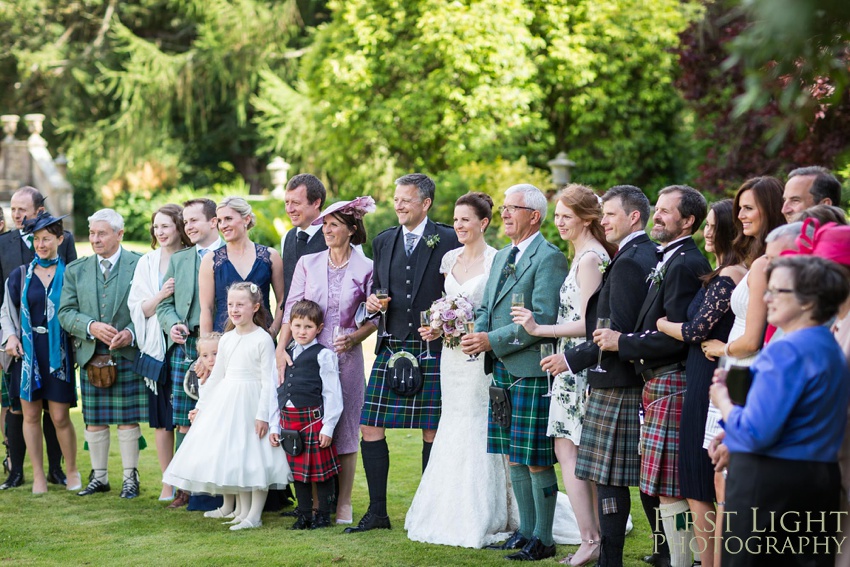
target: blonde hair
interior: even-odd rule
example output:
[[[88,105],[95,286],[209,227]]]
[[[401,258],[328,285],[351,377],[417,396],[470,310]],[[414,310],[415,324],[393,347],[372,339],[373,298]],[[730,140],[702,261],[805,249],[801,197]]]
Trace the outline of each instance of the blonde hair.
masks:
[[[197,343],[198,348],[200,348],[201,343],[214,343],[212,342],[218,343],[221,337],[222,337],[222,333],[216,332],[210,332],[212,333],[207,333],[199,337]]]
[[[235,196],[231,196],[223,199],[216,207],[216,211],[224,207],[229,207],[235,211],[244,219],[248,218],[247,230],[253,228],[256,224],[256,215],[252,212],[252,208],[245,198]]]

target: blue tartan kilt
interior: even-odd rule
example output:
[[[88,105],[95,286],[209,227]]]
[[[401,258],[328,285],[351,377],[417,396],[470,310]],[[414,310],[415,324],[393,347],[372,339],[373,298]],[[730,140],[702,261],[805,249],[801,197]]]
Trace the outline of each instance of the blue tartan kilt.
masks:
[[[549,415],[550,398],[542,396],[548,392],[548,383],[546,377],[531,377],[518,380],[508,372],[502,362],[497,360],[494,364],[493,374],[495,385],[504,388],[511,386],[508,392],[512,407],[512,415],[510,428],[502,428],[492,420],[492,406],[489,413],[488,430],[488,453],[507,454],[510,462],[530,466],[551,466],[555,464],[554,441],[547,434]]]
[[[360,421],[361,425],[389,428],[437,429],[441,413],[440,366],[440,353],[432,352],[434,359],[423,359],[426,353],[425,343],[417,339],[400,340],[393,338],[387,338],[376,358],[368,382]],[[393,372],[387,368],[388,361],[394,353],[401,350],[408,352],[416,357],[423,377],[423,386],[421,391],[414,396],[406,397],[396,394],[386,382],[387,371]]]
[[[190,363],[184,362],[186,350],[192,360],[197,360],[197,338],[191,336],[186,339],[186,346],[175,344],[171,349],[168,361],[171,380],[171,397],[173,421],[175,427],[187,427],[191,425],[187,414],[195,408],[197,402],[186,394],[183,386],[185,375],[188,370]]]
[[[113,360],[117,363],[117,380],[110,388],[96,388],[89,383],[85,366],[81,367],[80,376],[82,407],[85,425],[135,424],[148,421],[148,402],[147,389],[143,379],[133,371],[133,362],[116,355]]]

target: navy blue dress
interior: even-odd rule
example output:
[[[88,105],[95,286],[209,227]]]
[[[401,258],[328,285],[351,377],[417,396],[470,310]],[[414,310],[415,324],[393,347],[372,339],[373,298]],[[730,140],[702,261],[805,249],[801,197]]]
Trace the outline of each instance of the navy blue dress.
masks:
[[[74,352],[70,338],[63,328],[59,333],[64,345],[66,356],[63,362],[65,366],[65,375],[72,378],[67,382],[50,376],[49,363],[49,341],[48,334],[33,333],[35,363],[39,365],[42,384],[41,388],[33,392],[33,400],[41,399],[61,403],[69,403],[72,407],[76,407],[76,386],[74,368]],[[28,298],[32,326],[47,326],[46,305],[46,291],[40,279],[33,274],[28,290]],[[21,275],[19,266],[9,275],[9,298],[20,312],[21,294]],[[21,374],[22,361],[18,358],[10,367],[10,394],[12,398],[20,398]]]
[[[689,306],[687,313],[689,321],[683,324],[682,331],[684,341],[690,345],[686,366],[687,388],[684,399],[680,426],[679,453],[679,475],[681,492],[683,497],[705,502],[715,502],[714,468],[703,446],[706,420],[709,404],[709,390],[717,363],[706,358],[701,349],[701,342],[715,338],[725,343],[736,318],[730,307],[731,294],[735,287],[734,281],[727,276],[718,276],[712,280],[708,287],[701,288]]]
[[[227,289],[231,284],[246,281],[251,282],[259,286],[263,299],[263,305],[270,313],[270,303],[269,296],[272,274],[272,266],[270,252],[266,246],[255,244],[256,254],[256,259],[247,277],[244,281],[227,257],[227,247],[223,246],[214,252],[215,310],[213,330],[217,332],[223,332],[228,317],[227,310]]]

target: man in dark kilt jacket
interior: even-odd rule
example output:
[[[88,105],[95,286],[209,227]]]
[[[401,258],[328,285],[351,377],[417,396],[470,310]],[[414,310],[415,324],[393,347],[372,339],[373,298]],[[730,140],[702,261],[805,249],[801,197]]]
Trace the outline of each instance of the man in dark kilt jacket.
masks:
[[[124,219],[112,209],[101,209],[89,217],[89,239],[95,254],[72,262],[66,269],[58,317],[61,325],[74,339],[77,362],[80,366],[80,382],[84,420],[86,425],[85,438],[93,465],[88,484],[78,495],[85,496],[110,490],[107,468],[110,440],[109,425],[116,423],[123,470],[122,498],[135,498],[139,493],[138,465],[141,433],[139,423],[148,419],[148,401],[143,379],[132,370],[138,352],[127,300],[139,255],[121,247]],[[96,355],[109,355],[117,371],[117,380],[109,387],[96,387],[89,382],[87,366]]]
[[[673,185],[660,190],[655,210],[651,235],[660,244],[657,263],[649,275],[650,286],[632,333],[625,334],[612,329],[599,329],[594,332],[594,340],[603,350],[617,351],[621,361],[632,362],[645,383],[642,402],[644,417],[641,439],[641,467],[640,488],[645,511],[655,529],[660,518],[670,551],[670,562],[674,567],[691,565],[691,529],[687,522],[688,503],[681,496],[678,473],[679,424],[686,385],[685,365],[689,345],[657,331],[657,319],[665,317],[672,322],[687,322],[687,309],[702,285],[700,277],[711,271],[710,265],[695,244],[692,235],[701,225],[707,214],[707,201],[696,189],[682,185]]]
[[[216,203],[210,199],[201,198],[185,201],[182,213],[185,231],[194,246],[177,252],[171,258],[163,282],[174,277],[175,291],[157,305],[156,312],[159,323],[166,336],[169,352],[169,370],[171,382],[173,422],[178,429],[175,450],[179,448],[191,424],[188,417],[189,412],[194,409],[196,402],[185,393],[183,382],[191,360],[197,360],[197,342],[199,337],[200,305],[198,293],[198,276],[200,263],[203,256],[220,248],[223,244],[217,229]],[[190,501],[189,494],[180,490],[168,507],[173,509],[182,507]],[[200,509],[208,507],[196,497],[193,508]]]
[[[537,324],[551,325],[556,322],[560,299],[559,290],[569,271],[565,255],[540,234],[540,227],[546,216],[548,203],[544,194],[533,185],[523,184],[507,188],[504,204],[500,209],[506,235],[511,239],[511,245],[499,251],[494,258],[481,303],[476,312],[475,332],[462,338],[463,352],[469,354],[486,353],[484,363],[485,373],[492,372],[495,386],[505,389],[504,396],[510,399],[510,423],[495,422],[492,402],[488,430],[488,452],[508,455],[513,488],[520,515],[520,528],[504,543],[489,548],[518,551],[506,557],[512,560],[539,560],[554,556],[555,546],[552,532],[557,494],[557,477],[554,471],[554,440],[546,435],[549,415],[548,380],[540,365],[540,343],[548,340],[531,336],[512,321],[511,311],[514,294],[522,293],[524,305],[532,310]]]
[[[640,431],[639,415],[643,381],[631,363],[622,361],[614,352],[603,353],[601,366],[605,372],[594,372],[599,356],[599,347],[591,339],[565,352],[563,357],[543,366],[555,375],[565,371],[578,372],[587,369],[587,378],[590,388],[578,451],[575,474],[577,478],[594,482],[597,488],[601,538],[599,565],[622,567],[626,526],[631,506],[630,486],[638,486],[640,478],[640,456],[638,450]],[[600,286],[589,299],[585,316],[587,336],[591,337],[597,326],[597,318],[609,318],[613,330],[629,332],[635,328],[639,311],[649,288],[647,276],[656,263],[656,247],[644,231],[650,212],[649,200],[638,187],[625,185],[612,187],[603,196],[603,215],[601,223],[608,241],[618,245],[619,249],[606,268]]]
[[[356,527],[346,528],[346,534],[391,527],[386,508],[387,481],[389,469],[389,453],[385,435],[385,428],[423,429],[422,465],[425,469],[440,417],[441,401],[439,376],[440,366],[441,340],[432,341],[429,347],[434,359],[424,359],[426,347],[418,332],[421,312],[430,309],[432,303],[443,295],[444,278],[439,269],[444,254],[460,245],[452,227],[431,221],[426,215],[434,202],[435,183],[426,175],[414,172],[396,180],[394,206],[400,225],[381,232],[373,240],[374,277],[372,293],[360,311],[373,316],[379,312],[381,304],[374,291],[385,287],[390,299],[384,320],[378,329],[385,329],[389,336],[377,336],[376,357],[369,380],[361,416],[361,456],[369,490],[370,507]],[[418,371],[422,379],[421,387],[408,391],[399,386],[397,379]],[[409,353],[416,361],[418,369],[413,367],[404,353]]]

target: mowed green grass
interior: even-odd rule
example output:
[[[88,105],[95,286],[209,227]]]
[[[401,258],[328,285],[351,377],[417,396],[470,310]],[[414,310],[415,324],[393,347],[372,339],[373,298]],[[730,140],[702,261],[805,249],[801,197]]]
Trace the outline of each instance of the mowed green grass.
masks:
[[[114,431],[110,453],[110,476],[112,492],[82,498],[51,484],[47,495],[31,495],[31,470],[28,460],[25,465],[26,484],[21,488],[0,492],[0,564],[19,565],[228,565],[232,564],[389,566],[426,565],[505,565],[502,552],[465,549],[409,542],[403,528],[405,515],[420,479],[421,459],[421,438],[418,431],[397,430],[388,432],[391,457],[388,502],[393,529],[360,534],[343,534],[343,526],[313,531],[290,531],[294,519],[281,517],[276,513],[266,513],[260,529],[231,532],[217,520],[203,518],[201,513],[166,509],[165,504],[158,502],[160,474],[153,444],[153,431],[145,426],[143,432],[150,446],[140,454],[141,496],[132,500],[120,499],[121,463]],[[633,512],[636,528],[627,539],[626,565],[641,565],[639,558],[648,552],[651,546],[647,522],[643,517],[637,493],[633,491]],[[355,485],[354,504],[355,520],[364,512],[369,502],[364,473],[359,469]],[[82,414],[76,409],[72,415],[82,449]],[[80,468],[86,475],[90,466],[87,452],[79,451]],[[558,546],[558,558],[575,550],[575,546]]]

